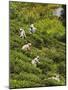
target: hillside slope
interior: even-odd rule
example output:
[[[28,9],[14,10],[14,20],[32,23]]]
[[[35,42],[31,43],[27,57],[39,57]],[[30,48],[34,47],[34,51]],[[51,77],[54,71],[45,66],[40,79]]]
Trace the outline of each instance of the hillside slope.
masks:
[[[50,86],[65,85],[65,79],[66,75],[65,70],[65,27],[63,25],[61,19],[60,21],[58,17],[52,15],[52,11],[56,6],[56,8],[61,6],[60,5],[56,5],[42,4],[36,4],[16,2],[10,2],[10,88],[14,88],[31,87],[46,86]],[[21,50],[21,49],[23,45],[28,43],[28,42],[32,43],[31,51],[29,52],[30,51],[25,52]],[[36,67],[31,64],[32,59],[36,57],[38,54],[40,57],[40,63],[36,65],[38,66]],[[29,26],[32,22],[33,23],[37,29],[35,33],[31,35],[29,33]],[[19,31],[20,27],[21,27],[25,30],[26,34],[26,38],[24,39],[20,38]],[[47,79],[49,78],[56,75],[59,75],[60,81],[59,81],[52,79]]]

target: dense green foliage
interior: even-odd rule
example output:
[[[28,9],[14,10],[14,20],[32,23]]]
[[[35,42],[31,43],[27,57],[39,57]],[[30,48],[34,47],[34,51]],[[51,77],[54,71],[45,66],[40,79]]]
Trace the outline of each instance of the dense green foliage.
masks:
[[[10,88],[14,88],[31,87],[46,86],[50,86],[65,85],[66,72],[65,71],[65,52],[66,54],[65,49],[65,28],[62,22],[58,17],[54,16],[53,16],[52,12],[55,8],[60,7],[62,7],[62,5],[50,4],[39,4],[29,3],[15,2],[11,2],[9,3],[10,15]],[[27,42],[31,42],[32,43],[32,47],[30,52],[27,51],[27,52],[22,51],[21,48],[24,44],[29,43]],[[31,63],[32,59],[37,56],[38,54],[40,57],[40,63],[35,68]],[[28,29],[29,31],[29,25],[32,23],[34,23],[34,24],[37,29],[35,34],[30,35]],[[24,39],[20,38],[19,31],[20,26],[21,28],[22,26],[25,30],[27,37]],[[60,78],[60,82],[57,81],[52,79],[49,80],[48,78],[55,75],[55,74],[59,74]]]

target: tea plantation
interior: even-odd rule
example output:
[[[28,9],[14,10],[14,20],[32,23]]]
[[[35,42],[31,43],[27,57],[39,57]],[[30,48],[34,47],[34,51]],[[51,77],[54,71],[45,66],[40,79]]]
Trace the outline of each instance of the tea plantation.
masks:
[[[30,3],[14,2],[10,1],[9,4],[9,10],[10,10],[9,14],[10,22],[9,20],[10,26],[10,41],[9,39],[10,45],[10,53],[9,57],[10,61],[10,67],[9,65],[10,71],[10,88],[21,88],[34,87],[57,86],[65,85],[66,81],[65,82],[66,74],[66,64],[65,66],[66,61],[65,54],[66,54],[65,49],[66,45],[65,36],[65,27],[63,23],[63,19],[61,19],[62,17],[59,18],[59,17],[53,15],[52,12],[56,8],[61,7],[64,5],[50,4],[46,4]],[[28,51],[24,52],[25,51],[21,50],[22,46],[30,42],[32,44],[31,49],[32,50]],[[35,66],[31,64],[32,59],[33,59],[38,55],[40,58],[40,62],[35,68]],[[31,23],[33,23],[37,30],[36,31],[34,34],[29,34],[29,28]],[[26,34],[26,38],[24,39],[20,38],[19,29],[22,28],[25,30]],[[59,75],[60,81],[59,81],[52,79],[48,79],[51,77],[58,74]]]

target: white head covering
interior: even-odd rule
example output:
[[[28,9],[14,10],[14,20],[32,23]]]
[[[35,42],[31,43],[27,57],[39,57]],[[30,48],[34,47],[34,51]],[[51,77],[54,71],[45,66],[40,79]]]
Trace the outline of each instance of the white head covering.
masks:
[[[24,29],[20,28],[20,32],[21,31]]]
[[[29,26],[32,28],[35,26],[32,24]]]
[[[29,46],[31,46],[31,43],[28,43]]]
[[[39,56],[36,57],[39,59]]]

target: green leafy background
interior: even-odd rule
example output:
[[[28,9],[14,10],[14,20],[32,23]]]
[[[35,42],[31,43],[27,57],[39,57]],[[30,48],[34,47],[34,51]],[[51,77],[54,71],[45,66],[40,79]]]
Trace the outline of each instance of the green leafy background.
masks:
[[[65,61],[66,63],[65,54],[66,54],[65,49],[65,27],[63,15],[60,18],[56,16],[54,16],[52,12],[57,8],[65,6],[66,5],[50,4],[46,4],[34,3],[16,2],[11,2],[13,1],[9,2],[9,10],[10,22],[9,20],[10,26],[10,57],[9,55],[10,61],[10,88],[21,88],[45,86],[56,86],[65,85],[66,72],[65,67],[66,69]],[[21,47],[25,44],[27,43],[30,42],[32,43],[32,47],[30,52],[23,52],[21,49]],[[31,63],[32,59],[37,56],[38,54],[40,57],[40,63],[35,68]],[[35,34],[31,35],[29,33],[29,26],[32,22],[37,29]],[[20,38],[19,31],[20,27],[21,27],[26,30],[25,31],[27,36],[26,39],[24,39]],[[55,75],[55,74],[59,74],[60,76],[60,82],[59,82],[55,80],[49,80],[48,78]]]

